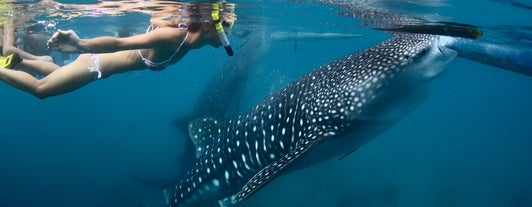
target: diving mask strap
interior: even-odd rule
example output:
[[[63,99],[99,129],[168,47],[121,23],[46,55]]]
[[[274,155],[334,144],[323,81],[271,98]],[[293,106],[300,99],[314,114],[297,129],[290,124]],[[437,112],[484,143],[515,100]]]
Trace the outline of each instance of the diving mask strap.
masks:
[[[226,52],[229,56],[233,56],[234,53],[226,34],[225,34],[223,26],[219,16],[220,8],[220,4],[218,3],[213,3],[211,16],[217,33],[222,44],[223,45]]]

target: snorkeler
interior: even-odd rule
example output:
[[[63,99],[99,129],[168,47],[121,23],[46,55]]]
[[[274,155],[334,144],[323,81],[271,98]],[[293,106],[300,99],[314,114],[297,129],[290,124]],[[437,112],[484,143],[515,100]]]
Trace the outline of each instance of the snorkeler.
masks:
[[[32,66],[38,71],[53,71],[40,80],[25,72],[0,68],[0,79],[14,87],[27,92],[41,99],[70,92],[98,79],[105,78],[118,73],[136,70],[149,69],[155,71],[160,71],[184,57],[188,51],[208,45],[215,47],[224,46],[228,54],[232,56],[232,50],[226,36],[230,31],[236,18],[234,14],[234,5],[225,3],[195,3],[198,5],[188,7],[187,14],[169,21],[153,20],[146,33],[123,38],[103,36],[90,39],[82,39],[72,30],[65,31],[59,30],[49,39],[47,44],[50,48],[64,52],[83,53],[75,60],[69,64],[61,67],[51,62],[29,60],[23,58],[21,63]]]

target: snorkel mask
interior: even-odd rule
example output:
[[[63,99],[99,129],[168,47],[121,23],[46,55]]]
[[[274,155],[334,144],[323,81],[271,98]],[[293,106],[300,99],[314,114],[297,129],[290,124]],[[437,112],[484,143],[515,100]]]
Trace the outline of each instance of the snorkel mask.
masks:
[[[213,3],[212,6],[212,12],[211,14],[212,18],[216,31],[223,46],[226,52],[229,56],[233,56],[234,53],[227,37],[227,34],[229,34],[233,26],[233,22],[229,22],[222,20],[220,20],[220,3]]]

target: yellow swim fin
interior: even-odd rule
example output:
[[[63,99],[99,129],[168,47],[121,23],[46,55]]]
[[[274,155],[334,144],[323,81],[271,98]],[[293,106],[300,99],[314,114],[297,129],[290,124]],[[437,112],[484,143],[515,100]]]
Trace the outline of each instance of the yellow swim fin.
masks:
[[[20,56],[18,54],[14,53],[6,56],[0,56],[0,67],[2,68],[6,68],[11,69],[15,67],[15,65],[21,62],[22,62],[22,60]]]

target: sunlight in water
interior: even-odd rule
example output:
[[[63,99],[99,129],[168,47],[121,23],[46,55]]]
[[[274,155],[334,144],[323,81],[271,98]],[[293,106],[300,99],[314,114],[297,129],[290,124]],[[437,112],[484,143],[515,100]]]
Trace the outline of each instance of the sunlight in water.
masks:
[[[218,48],[207,47],[196,50],[162,72],[138,71],[115,76],[96,82],[74,92],[44,100],[38,100],[0,81],[0,207],[55,206],[91,207],[96,206],[166,206],[161,190],[177,184],[178,175],[191,169],[184,161],[196,162],[197,148],[191,147],[191,137],[213,137],[225,134],[245,139],[219,139],[236,147],[201,147],[201,151],[217,154],[204,171],[218,176],[215,180],[203,175],[192,179],[190,192],[201,183],[209,184],[199,191],[235,184],[232,179],[270,160],[284,158],[279,154],[292,146],[287,142],[278,142],[285,134],[300,135],[290,132],[314,119],[301,116],[299,120],[283,114],[301,114],[303,110],[326,115],[313,120],[334,125],[333,117],[354,109],[333,107],[368,102],[371,92],[340,102],[333,102],[353,93],[338,93],[333,99],[321,93],[335,87],[309,79],[293,87],[309,97],[304,98],[281,90],[295,80],[324,65],[323,70],[349,70],[365,64],[378,68],[395,61],[369,52],[367,58],[352,62],[350,55],[374,46],[400,32],[437,34],[442,45],[425,51],[436,58],[418,61],[433,69],[438,65],[433,60],[450,49],[459,53],[430,90],[426,100],[395,125],[358,149],[340,140],[322,148],[335,156],[323,163],[278,176],[240,206],[320,207],[327,206],[357,207],[448,206],[467,207],[532,206],[532,166],[531,111],[532,71],[532,6],[529,0],[237,0],[225,4],[237,20],[229,37],[236,55],[229,57]],[[203,7],[190,1],[154,0],[0,0],[0,23],[6,27],[14,23],[17,38],[16,46],[27,51],[28,45],[47,49],[46,42],[56,30],[74,30],[82,39],[103,36],[125,37],[145,33],[152,20],[169,20],[186,16],[191,9],[202,11]],[[406,87],[393,87],[393,97],[381,101],[374,114],[396,114],[395,107],[384,107],[402,97]],[[286,95],[273,98],[288,100],[279,104],[263,104],[264,114],[246,118],[242,114],[261,105],[262,101],[277,91]],[[54,51],[50,54],[56,64],[67,64],[78,55]],[[369,124],[385,123],[384,116],[374,118],[365,116],[349,126],[370,122],[357,129],[367,129]],[[357,79],[376,75],[364,87],[381,87],[379,80],[393,76],[378,76],[377,71],[360,75]],[[191,136],[191,119],[213,127],[197,129]],[[342,75],[332,79],[322,73],[315,79],[342,82]],[[295,108],[284,107],[313,97],[312,102]],[[229,128],[225,119],[233,120],[233,125],[242,124],[248,128]],[[331,131],[323,134],[335,139],[341,132]],[[400,53],[393,58],[412,59],[412,55]],[[360,133],[349,133],[345,138],[358,138]],[[309,86],[323,87],[309,92]],[[261,135],[268,139],[257,141]],[[269,151],[261,155],[255,151]],[[313,156],[319,160],[327,156]],[[337,60],[338,67],[330,63]],[[285,123],[297,125],[285,127]]]

